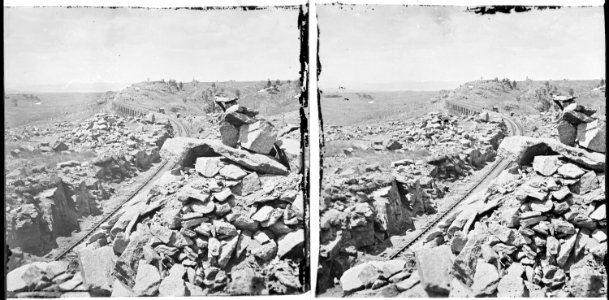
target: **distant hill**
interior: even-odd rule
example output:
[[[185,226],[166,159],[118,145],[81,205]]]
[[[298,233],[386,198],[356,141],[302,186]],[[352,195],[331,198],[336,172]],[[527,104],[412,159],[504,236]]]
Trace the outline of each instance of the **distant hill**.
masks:
[[[573,95],[578,97],[577,102],[591,107],[602,113],[606,112],[605,95],[604,88],[600,88],[601,84],[600,80],[574,80],[540,81],[527,80],[523,81],[512,81],[508,79],[494,79],[492,80],[482,80],[467,82],[455,89],[447,92],[443,98],[452,100],[456,100],[490,108],[496,106],[502,109],[526,113],[535,113],[551,109],[552,105],[552,95]]]
[[[214,106],[213,98],[217,95],[221,95],[240,98],[239,103],[254,109],[260,110],[262,115],[273,115],[279,113],[292,111],[299,108],[298,96],[301,94],[298,80],[273,81],[269,88],[268,81],[240,81],[206,82],[195,81],[183,82],[172,80],[162,80],[160,81],[149,81],[132,84],[119,92],[115,95],[114,100],[133,102],[138,105],[153,108],[163,107],[169,111],[190,114],[204,113],[220,109]]]

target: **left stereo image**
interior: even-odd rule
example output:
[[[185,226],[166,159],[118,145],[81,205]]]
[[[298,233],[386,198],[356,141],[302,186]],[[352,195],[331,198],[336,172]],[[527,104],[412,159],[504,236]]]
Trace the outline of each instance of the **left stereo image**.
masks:
[[[14,298],[273,295],[302,294],[310,289],[309,269],[308,154],[308,115],[306,57],[307,6],[261,7],[222,7],[187,9],[84,7],[4,7],[4,63],[5,226],[6,297]]]

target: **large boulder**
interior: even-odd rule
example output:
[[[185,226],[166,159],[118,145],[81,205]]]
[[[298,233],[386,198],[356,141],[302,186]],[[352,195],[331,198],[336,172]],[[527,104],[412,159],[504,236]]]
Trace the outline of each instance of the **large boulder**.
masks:
[[[17,292],[28,291],[33,290],[35,286],[45,278],[44,270],[35,264],[27,264],[13,270],[6,275],[6,290],[9,292]]]
[[[231,275],[232,279],[229,285],[228,289],[232,295],[259,295],[264,288],[264,280],[251,268],[247,267],[232,271]]]
[[[371,286],[374,281],[381,275],[380,271],[372,263],[368,262],[353,267],[349,269],[343,273],[340,279],[341,286],[344,292],[348,293],[352,292]]]
[[[242,105],[233,105],[226,109],[224,113],[223,119],[236,127],[239,127],[246,124],[250,124],[256,122],[256,119],[254,118],[258,113],[257,111],[251,110]]]
[[[139,264],[135,281],[135,285],[133,286],[133,290],[136,296],[154,296],[158,293],[159,287],[161,283],[161,278],[157,268],[153,266],[148,264],[142,260]]]
[[[504,298],[520,298],[528,296],[528,291],[521,276],[517,275],[508,274],[500,279],[497,289],[497,297]]]
[[[601,295],[600,292],[603,287],[603,277],[595,268],[591,266],[593,259],[590,254],[571,266],[569,272],[571,280],[567,284],[571,294],[574,297],[597,297]]]
[[[166,158],[173,158],[177,159],[178,163],[183,166],[192,166],[198,157],[213,157],[222,156],[246,169],[263,174],[285,175],[289,173],[286,167],[272,157],[261,154],[251,153],[245,150],[237,149],[229,147],[216,140],[190,138],[185,137],[170,138],[164,143],[161,151],[161,155]]]
[[[239,135],[239,128],[228,122],[224,121],[220,124],[219,131],[221,136],[221,140],[223,144],[228,146],[231,147],[235,147],[238,145]]]
[[[533,166],[534,170],[544,176],[550,176],[554,174],[558,168],[558,156],[536,156],[533,161]]]
[[[158,289],[159,293],[159,296],[164,297],[181,297],[186,296],[186,291],[185,281],[181,277],[177,276],[170,276],[172,275],[166,277],[162,280]]]
[[[297,170],[297,171],[301,170],[302,164],[302,151],[300,143],[300,140],[294,139],[284,138],[277,141],[276,144],[281,150],[284,153],[287,160],[287,165],[289,165],[291,170]]]
[[[603,153],[607,152],[606,151],[606,123],[599,120],[595,120],[589,123],[583,123],[577,126],[577,137],[579,145],[592,151]]]
[[[473,283],[471,287],[475,297],[481,297],[490,296],[494,294],[497,290],[498,285],[499,281],[499,275],[497,269],[492,265],[480,259],[477,264]]]
[[[570,146],[574,146],[576,141],[577,135],[577,128],[570,123],[565,120],[561,120],[558,125],[557,127],[558,135],[560,142],[566,145]]]
[[[242,147],[257,153],[265,154],[269,154],[273,148],[277,138],[277,134],[273,125],[265,121],[258,121],[251,124],[246,124],[240,127],[239,132],[239,143]]]
[[[599,153],[589,152],[585,150],[565,145],[556,140],[548,138],[537,138],[522,136],[510,136],[503,139],[498,150],[498,154],[503,157],[514,161],[521,165],[526,165],[531,163],[535,156],[559,154],[562,157],[586,168],[599,171],[603,171],[605,167],[605,156]]]
[[[278,250],[277,255],[281,258],[289,254],[293,253],[297,255],[302,255],[302,246],[304,242],[305,235],[303,229],[300,229],[289,233],[279,238],[278,243]]]
[[[195,164],[197,157],[209,157],[220,156],[214,149],[221,148],[228,148],[227,146],[216,140],[191,138],[189,137],[177,137],[173,138],[167,139],[163,145],[160,152],[162,157],[166,159],[176,159],[179,164],[183,166],[190,166]]]
[[[450,271],[452,264],[451,255],[452,255],[450,246],[442,246],[435,248],[417,250],[415,253],[418,270],[422,285],[425,290],[429,292],[439,293],[448,295],[450,291],[450,283],[452,279],[450,275]]]
[[[197,172],[205,177],[212,178],[217,174],[222,167],[221,157],[198,157],[196,160],[195,169]]]
[[[113,281],[112,272],[114,264],[116,260],[112,246],[106,246],[93,250],[89,248],[85,248],[78,253],[79,262],[81,271],[81,276],[83,280],[83,286],[87,289],[93,292],[108,296],[111,294],[112,290],[111,286]]]
[[[571,109],[574,106],[570,105],[563,111],[562,119],[574,125],[574,126],[578,126],[579,124],[586,123],[593,121],[593,118],[581,112]]]

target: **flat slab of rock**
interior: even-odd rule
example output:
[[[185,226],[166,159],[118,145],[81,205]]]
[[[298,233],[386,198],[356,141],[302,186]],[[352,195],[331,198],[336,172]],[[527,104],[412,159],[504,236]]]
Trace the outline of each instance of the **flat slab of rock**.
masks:
[[[606,151],[606,123],[598,120],[591,121],[593,122],[579,124],[577,127],[577,137],[579,145],[592,151],[596,152],[605,153]]]
[[[452,255],[450,246],[440,246],[440,247],[428,249],[421,249],[415,252],[419,276],[423,287],[426,291],[440,293],[448,295],[450,291],[450,283],[452,279],[450,271],[452,265],[451,256]]]
[[[592,152],[562,144],[560,141],[549,138],[537,138],[522,136],[510,136],[503,139],[497,151],[498,155],[512,160],[522,165],[526,165],[532,162],[535,156],[552,154],[554,152],[571,161],[588,169],[599,171],[603,171],[605,167],[605,156],[599,153]]]
[[[542,175],[546,176],[550,176],[556,172],[558,168],[558,156],[536,156],[533,161],[533,166],[534,170]]]
[[[277,134],[275,129],[269,122],[263,121],[258,121],[251,124],[245,124],[239,128],[239,142],[242,147],[257,153],[268,154],[273,148],[277,138]]]
[[[164,297],[179,297],[186,296],[186,290],[185,282],[182,278],[175,276],[169,276],[164,278],[161,282],[158,290],[159,292],[159,296]]]
[[[219,170],[219,174],[228,179],[233,180],[238,180],[246,176],[248,174],[247,173],[237,166],[230,164],[223,167],[223,168]]]
[[[34,264],[26,264],[9,272],[6,277],[6,282],[7,286],[6,288],[8,292],[16,292],[29,291],[33,289],[38,283],[42,281],[45,275],[42,269]]]
[[[400,290],[400,292],[409,290],[415,286],[416,284],[420,283],[420,278],[418,272],[415,272],[408,278],[404,280],[397,283],[396,282],[396,287],[399,292]]]
[[[278,239],[278,250],[277,255],[281,258],[292,252],[298,252],[300,255],[300,248],[302,248],[304,241],[304,229],[299,229],[295,231],[287,234]]]
[[[380,272],[373,264],[368,262],[353,267],[344,272],[340,279],[341,286],[344,292],[348,293],[356,291],[372,285],[373,282],[380,276]]]
[[[214,177],[219,172],[222,167],[221,157],[197,157],[195,165],[195,170],[203,176],[210,178]]]
[[[94,250],[87,248],[82,250],[78,253],[80,268],[84,287],[90,290],[108,294],[109,296],[112,291],[111,286],[113,281],[112,272],[116,259],[112,246],[105,246]]]
[[[220,134],[222,143],[230,147],[235,147],[238,145],[239,133],[239,128],[228,122],[223,121],[220,126],[219,129]]]
[[[482,260],[479,260],[476,266],[476,270],[473,283],[471,287],[475,297],[490,296],[496,292],[499,281],[499,275],[497,269],[492,265]]]
[[[157,268],[153,266],[148,264],[144,261],[140,261],[138,267],[137,274],[135,280],[135,284],[133,288],[134,293],[138,296],[155,296],[158,292],[159,286],[161,282],[161,278]]]
[[[258,276],[258,274],[253,269],[249,268],[244,268],[233,271],[231,275],[232,279],[229,285],[228,289],[231,295],[259,295],[264,288],[264,280]]]
[[[585,174],[585,172],[575,164],[568,163],[563,165],[557,169],[559,175],[561,175],[566,178],[575,179],[573,178],[578,178]]]

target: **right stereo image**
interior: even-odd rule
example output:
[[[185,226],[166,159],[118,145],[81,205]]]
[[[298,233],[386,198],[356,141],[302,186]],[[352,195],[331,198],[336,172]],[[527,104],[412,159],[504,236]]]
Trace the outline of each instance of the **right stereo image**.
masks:
[[[316,290],[317,297],[461,297],[607,297],[607,271],[604,263],[607,249],[605,178],[606,126],[605,39],[603,7],[504,7],[353,5],[316,5],[318,25],[319,105],[321,120],[320,246]]]

